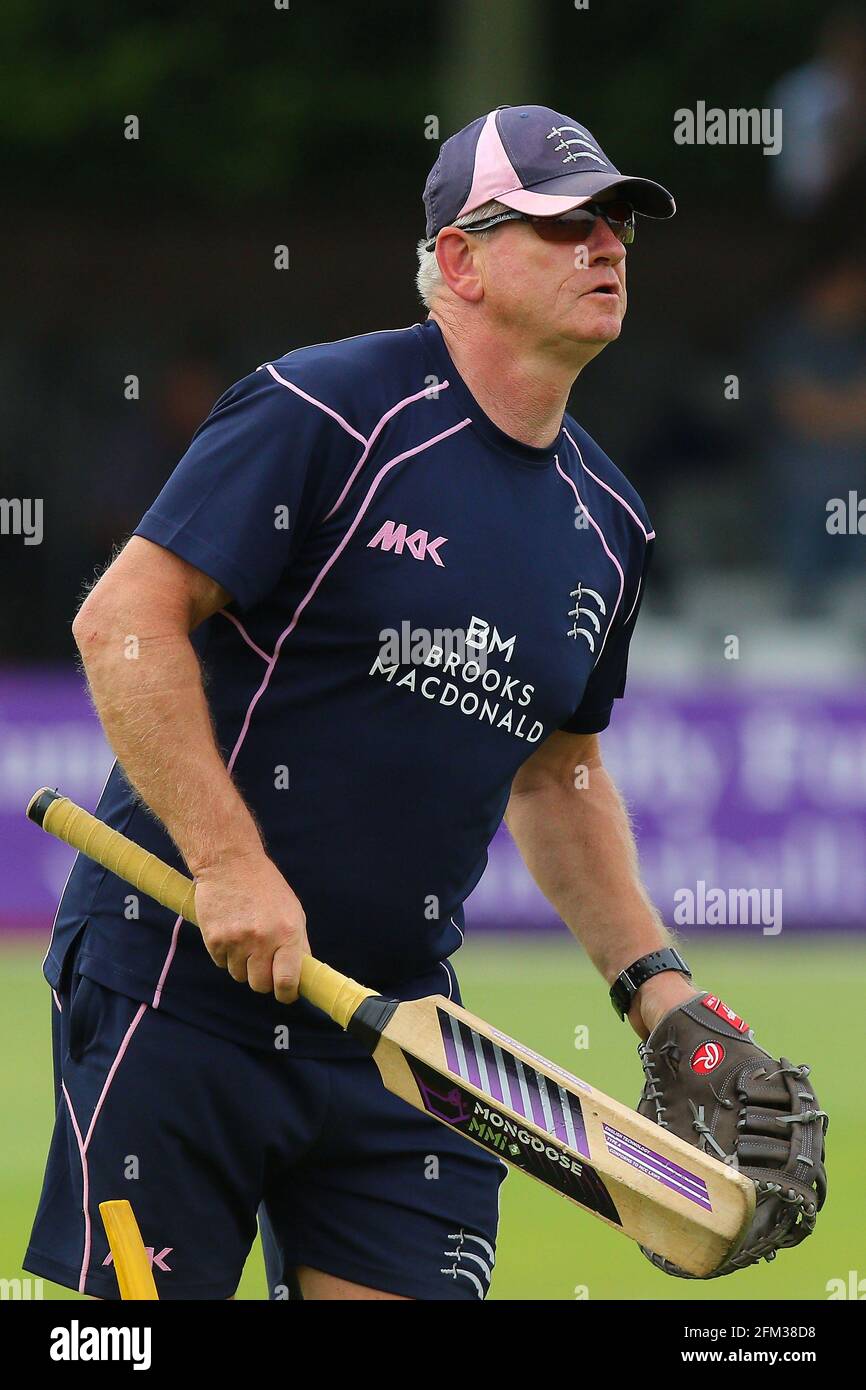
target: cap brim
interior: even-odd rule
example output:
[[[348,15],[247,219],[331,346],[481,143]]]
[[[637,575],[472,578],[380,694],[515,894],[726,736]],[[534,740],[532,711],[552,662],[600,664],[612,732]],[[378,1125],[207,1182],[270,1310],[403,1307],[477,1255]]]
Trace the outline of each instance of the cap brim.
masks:
[[[497,201],[515,210],[537,216],[556,216],[580,206],[604,193],[619,193],[634,207],[637,213],[651,218],[664,219],[672,217],[677,209],[673,195],[661,185],[645,178],[598,172],[566,175],[511,192],[497,195]]]

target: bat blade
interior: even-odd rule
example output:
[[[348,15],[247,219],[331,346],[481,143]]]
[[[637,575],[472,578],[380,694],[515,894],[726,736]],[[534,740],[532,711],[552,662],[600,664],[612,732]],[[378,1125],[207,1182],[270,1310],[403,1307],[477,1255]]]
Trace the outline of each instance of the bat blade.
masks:
[[[400,1003],[386,1024],[373,1055],[386,1087],[403,1099],[639,1242],[699,1278],[712,1272],[726,1258],[748,1226],[755,1207],[754,1183],[508,1037],[441,996]]]

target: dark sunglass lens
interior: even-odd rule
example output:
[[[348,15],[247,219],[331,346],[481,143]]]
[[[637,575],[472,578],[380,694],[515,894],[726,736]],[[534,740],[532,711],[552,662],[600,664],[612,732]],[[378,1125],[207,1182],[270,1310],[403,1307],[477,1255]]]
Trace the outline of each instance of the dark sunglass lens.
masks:
[[[536,231],[543,239],[558,242],[583,242],[590,235],[596,220],[594,214],[584,208],[572,210],[558,218],[537,219],[533,224]]]
[[[629,222],[633,217],[633,209],[629,203],[622,201],[617,201],[604,204],[601,209],[606,217],[613,221],[622,222]]]
[[[601,204],[588,204],[563,214],[557,218],[542,218],[532,219],[532,224],[538,235],[544,239],[553,242],[577,244],[585,242],[591,235],[598,217],[602,216],[623,244],[628,245],[634,241],[634,214],[632,206],[624,201]]]

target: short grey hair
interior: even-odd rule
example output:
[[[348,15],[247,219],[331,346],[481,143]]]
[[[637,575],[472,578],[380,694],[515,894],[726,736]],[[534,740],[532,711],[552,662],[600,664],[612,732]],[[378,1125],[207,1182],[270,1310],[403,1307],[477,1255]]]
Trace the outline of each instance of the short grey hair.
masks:
[[[442,287],[444,283],[434,250],[426,250],[427,237],[418,243],[417,252],[419,265],[416,275],[416,285],[421,300],[427,309],[431,309],[434,296]],[[503,204],[495,200],[486,203],[447,225],[470,228],[475,224],[498,214],[510,210]]]

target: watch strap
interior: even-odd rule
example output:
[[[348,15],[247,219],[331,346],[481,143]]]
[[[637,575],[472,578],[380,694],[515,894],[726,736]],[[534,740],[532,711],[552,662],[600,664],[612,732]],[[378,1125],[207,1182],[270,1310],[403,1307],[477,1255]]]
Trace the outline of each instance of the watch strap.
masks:
[[[618,975],[610,990],[610,998],[615,1011],[620,1019],[624,1020],[631,1007],[638,989],[649,979],[663,972],[674,971],[682,974],[691,979],[691,971],[680,953],[674,947],[667,947],[643,956]]]

